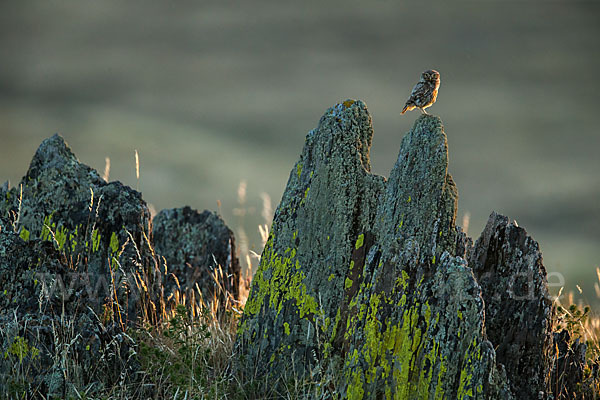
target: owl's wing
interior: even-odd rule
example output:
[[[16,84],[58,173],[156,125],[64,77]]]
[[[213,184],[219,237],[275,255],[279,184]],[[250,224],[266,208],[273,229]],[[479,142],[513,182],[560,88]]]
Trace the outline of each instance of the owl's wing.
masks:
[[[419,98],[425,95],[429,89],[429,85],[425,82],[421,81],[419,81],[414,87],[411,93],[411,99]]]

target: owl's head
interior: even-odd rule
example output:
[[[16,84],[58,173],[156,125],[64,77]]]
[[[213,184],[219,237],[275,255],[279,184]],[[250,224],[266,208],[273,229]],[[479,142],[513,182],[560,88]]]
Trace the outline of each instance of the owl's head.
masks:
[[[440,79],[440,75],[438,71],[434,70],[427,70],[422,73],[422,79],[426,81],[433,82],[439,81]]]

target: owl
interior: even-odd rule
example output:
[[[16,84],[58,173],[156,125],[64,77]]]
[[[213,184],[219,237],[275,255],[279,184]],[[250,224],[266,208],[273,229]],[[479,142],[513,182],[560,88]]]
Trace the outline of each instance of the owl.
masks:
[[[427,114],[424,108],[427,108],[434,104],[436,100],[440,83],[440,74],[434,70],[428,70],[423,72],[419,81],[414,87],[410,96],[401,113],[402,114],[415,108],[419,108],[423,114]]]

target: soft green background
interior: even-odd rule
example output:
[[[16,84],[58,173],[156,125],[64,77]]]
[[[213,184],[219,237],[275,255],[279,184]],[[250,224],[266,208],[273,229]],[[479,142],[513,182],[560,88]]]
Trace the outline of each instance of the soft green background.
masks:
[[[386,176],[395,161],[401,138],[418,116],[417,110],[403,116],[398,114],[423,69],[435,68],[441,72],[441,88],[437,103],[429,111],[443,118],[450,148],[450,170],[459,188],[459,222],[467,212],[471,215],[469,234],[477,237],[492,209],[516,219],[541,245],[547,270],[565,273],[568,291],[580,282],[588,299],[595,297],[596,268],[600,263],[600,139],[598,124],[599,105],[597,68],[600,63],[600,3],[595,1],[482,1],[405,4],[399,2],[319,1],[169,2],[147,1],[1,1],[0,6],[0,179],[18,183],[39,143],[55,132],[61,132],[81,160],[103,172],[105,156],[111,159],[110,177],[136,188],[133,150],[139,150],[141,166],[139,189],[156,209],[186,205],[216,210],[220,200],[222,215],[233,228],[243,223],[253,248],[259,252],[257,225],[262,222],[260,193],[270,194],[275,208],[308,131],[315,127],[326,108],[346,98],[363,99],[372,113],[375,130],[372,152],[373,171]],[[246,220],[235,214],[239,181],[247,180]]]

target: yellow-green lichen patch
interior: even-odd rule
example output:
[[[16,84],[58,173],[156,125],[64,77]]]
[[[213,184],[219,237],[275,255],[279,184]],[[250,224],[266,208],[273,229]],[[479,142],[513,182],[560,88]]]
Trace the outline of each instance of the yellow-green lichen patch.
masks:
[[[245,308],[249,316],[257,315],[266,298],[268,301],[268,308],[277,309],[277,314],[281,313],[285,300],[294,300],[300,318],[316,314],[318,310],[318,304],[315,298],[308,294],[306,286],[303,282],[306,277],[299,263],[295,258],[296,248],[287,248],[283,256],[277,253],[273,248],[273,236],[271,235],[265,247],[259,268],[252,282],[252,292]]]
[[[348,399],[349,400],[361,400],[364,398],[363,379],[362,372],[358,369],[352,373],[352,378],[346,394]]]
[[[97,252],[99,248],[101,240],[101,234],[100,234],[98,229],[94,229],[92,233],[92,250],[93,252]]]
[[[44,221],[42,229],[41,228],[40,238],[45,241],[49,241],[52,240],[51,235],[51,229],[55,229],[56,228],[56,224],[52,221],[53,215],[54,217],[55,212],[52,212],[51,214],[45,217],[44,216]]]
[[[429,303],[415,303],[411,305],[406,304],[406,296],[403,295],[399,302],[398,306],[404,308],[401,320],[396,323],[390,320],[380,321],[380,309],[383,304],[388,302],[384,294],[371,294],[365,321],[364,331],[365,337],[364,343],[360,350],[359,356],[366,364],[362,370],[363,374],[357,374],[354,370],[348,377],[349,384],[348,395],[359,390],[364,390],[364,383],[370,386],[378,385],[388,398],[411,399],[427,399],[433,386],[437,389],[435,398],[443,398],[444,394],[440,388],[442,376],[446,370],[446,363],[439,353],[439,346],[436,342],[429,343],[431,349],[424,354],[425,344],[429,341],[424,339],[428,331],[432,317]],[[439,365],[438,373],[434,374],[433,365]],[[424,359],[429,360],[429,368],[425,368]],[[401,282],[398,286],[403,287],[405,282]]]
[[[364,234],[360,234],[355,244],[355,249],[357,250],[361,248],[363,246],[364,242]]]
[[[284,330],[286,335],[290,335],[290,327],[288,322],[284,322]]]
[[[113,232],[111,236],[110,243],[110,245],[109,245],[113,253],[115,253],[118,251],[119,247],[119,243],[118,238],[115,232]]]
[[[342,103],[345,108],[348,108],[354,104],[356,102],[353,100],[347,100]]]
[[[328,280],[329,281],[333,280],[335,276],[333,273],[329,275]]]
[[[473,374],[474,376],[476,366],[481,359],[481,347],[476,337],[475,337],[470,344],[466,353],[465,354],[465,358],[462,365],[459,387],[457,393],[457,398],[460,399],[474,397],[473,388],[477,393],[481,393],[484,390],[480,384],[474,389]]]
[[[334,324],[332,329],[332,333],[330,339],[330,343],[331,345],[336,336],[339,323],[341,319],[341,310],[342,309],[338,308],[335,319]]]
[[[297,165],[297,176],[299,180],[300,178],[303,167],[303,164],[299,162]]]
[[[352,279],[348,278],[346,278],[345,281],[344,287],[346,290],[350,288],[351,287],[353,282]]]
[[[24,240],[24,241],[28,241],[30,237],[30,232],[24,227],[22,227],[21,230],[20,235],[19,233],[20,238]]]
[[[59,250],[63,250],[68,238],[68,230],[62,226],[60,226],[55,232],[54,236],[56,240],[58,247]]]
[[[308,187],[305,189],[304,196],[300,202],[300,205],[304,205],[304,204],[306,201],[308,194],[310,190],[310,187]]]
[[[409,282],[409,277],[408,273],[404,270],[401,270],[401,272],[400,276],[396,279],[395,286],[396,290],[400,292],[402,292],[406,290],[408,286]],[[382,263],[380,263],[378,268],[381,268]]]

